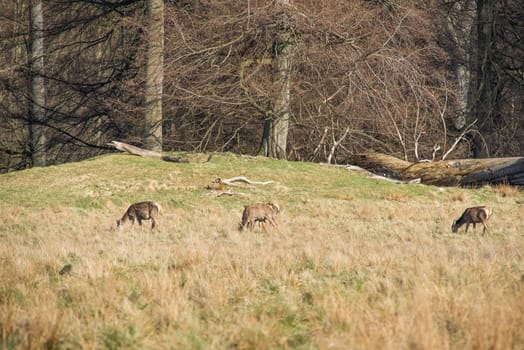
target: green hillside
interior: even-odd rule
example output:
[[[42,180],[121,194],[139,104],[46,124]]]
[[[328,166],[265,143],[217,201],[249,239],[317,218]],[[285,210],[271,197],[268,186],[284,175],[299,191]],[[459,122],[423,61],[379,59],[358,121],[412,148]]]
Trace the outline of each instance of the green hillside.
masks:
[[[442,188],[414,184],[404,185],[376,179],[338,167],[218,153],[214,154],[188,154],[189,163],[172,163],[120,154],[107,155],[85,161],[0,175],[0,307],[1,349],[36,348],[159,349],[176,348],[219,349],[287,348],[316,349],[378,348],[383,349],[414,348],[418,349],[519,348],[524,342],[524,257],[523,192],[507,186],[472,189]],[[244,204],[275,201],[282,207],[278,227],[242,232],[238,230]],[[151,232],[148,220],[143,227],[116,229],[115,222],[134,201],[153,200],[161,204],[160,229]],[[466,207],[483,204],[493,207],[495,214],[490,220],[490,233],[482,236],[482,226],[451,235],[450,225]],[[273,181],[267,185],[240,184],[227,189],[234,195],[221,195],[206,188],[218,177],[225,179],[243,175],[252,181]]]

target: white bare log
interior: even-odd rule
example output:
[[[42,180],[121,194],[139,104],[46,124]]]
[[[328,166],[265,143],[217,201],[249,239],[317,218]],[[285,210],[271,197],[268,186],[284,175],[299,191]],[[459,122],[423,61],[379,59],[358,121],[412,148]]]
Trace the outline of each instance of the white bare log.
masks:
[[[273,181],[267,181],[263,182],[255,181],[250,180],[244,176],[238,176],[236,177],[235,177],[227,179],[222,179],[221,181],[226,184],[230,186],[234,186],[233,182],[238,182],[238,181],[246,183],[253,185],[267,185],[273,183]]]

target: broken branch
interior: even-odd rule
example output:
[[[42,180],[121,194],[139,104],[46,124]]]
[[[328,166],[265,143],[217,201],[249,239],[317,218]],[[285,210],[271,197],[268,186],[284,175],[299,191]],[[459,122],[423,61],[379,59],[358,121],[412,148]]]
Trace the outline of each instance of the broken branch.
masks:
[[[176,157],[168,155],[164,153],[149,150],[145,149],[125,143],[117,141],[111,141],[108,145],[112,146],[121,151],[126,152],[130,154],[149,158],[153,158],[160,159],[164,161],[173,162],[188,163],[187,159],[183,159],[180,157]]]

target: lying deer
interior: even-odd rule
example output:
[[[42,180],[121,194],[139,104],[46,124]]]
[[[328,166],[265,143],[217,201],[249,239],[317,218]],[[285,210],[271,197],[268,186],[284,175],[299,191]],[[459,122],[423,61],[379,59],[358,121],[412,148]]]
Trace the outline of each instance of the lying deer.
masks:
[[[160,205],[158,203],[151,201],[141,202],[132,204],[127,210],[121,219],[117,220],[117,227],[123,226],[127,221],[131,221],[131,226],[133,226],[135,219],[137,220],[139,225],[142,226],[142,220],[152,220],[152,224],[151,228],[154,229],[157,225],[157,219],[161,209]]]
[[[487,221],[491,216],[493,212],[492,210],[485,206],[479,206],[475,207],[467,208],[461,216],[461,217],[453,222],[452,228],[452,232],[455,234],[462,225],[466,224],[466,233],[470,224],[473,224],[473,228],[476,229],[476,223],[482,223],[484,227],[483,234],[487,231],[489,232],[489,229],[487,225]]]
[[[246,206],[245,205],[242,217],[242,221],[239,228],[241,232],[246,228],[253,230],[255,222],[263,223],[268,222],[274,227],[278,226],[277,225],[276,216],[280,211],[280,207],[275,203],[257,203],[257,204]]]

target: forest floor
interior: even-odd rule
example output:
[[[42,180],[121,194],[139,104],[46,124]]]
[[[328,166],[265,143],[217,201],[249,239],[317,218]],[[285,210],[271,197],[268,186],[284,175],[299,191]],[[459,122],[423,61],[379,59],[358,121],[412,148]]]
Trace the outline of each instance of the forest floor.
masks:
[[[191,163],[179,164],[121,154],[105,155],[81,162],[26,170],[0,175],[0,349],[436,349],[523,349],[524,341],[524,193],[506,185],[476,189],[446,188],[416,184],[397,184],[352,172],[340,167],[217,153],[186,155]],[[238,232],[244,204],[273,201],[280,204],[279,227]],[[149,224],[116,230],[115,222],[132,202],[154,200],[162,205],[158,230],[151,232]],[[489,234],[482,235],[482,225],[452,235],[450,226],[466,207],[489,204],[494,210]],[[205,187],[218,177],[224,179],[242,175],[254,181],[274,181],[270,184],[228,188],[236,194],[219,196]]]

